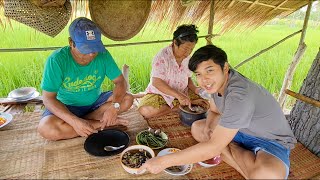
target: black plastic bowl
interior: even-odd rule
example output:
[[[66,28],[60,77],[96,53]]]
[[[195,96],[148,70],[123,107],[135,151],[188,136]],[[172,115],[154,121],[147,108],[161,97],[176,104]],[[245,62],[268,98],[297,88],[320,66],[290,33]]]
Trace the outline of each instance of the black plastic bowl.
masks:
[[[187,111],[188,107],[186,106],[181,106],[180,104],[179,109],[180,109],[179,113],[179,116],[181,121],[184,125],[191,126],[193,122],[194,122],[201,119],[205,119],[206,117],[206,112],[208,111],[206,111],[199,113],[195,112],[191,112],[191,110]]]
[[[84,144],[84,149],[90,154],[94,156],[108,156],[115,155],[122,152],[124,149],[128,147],[130,140],[128,134],[123,131],[115,129],[106,129],[90,135],[86,140]],[[105,151],[104,148],[106,146],[120,146],[122,145],[126,145],[122,148],[114,151]]]

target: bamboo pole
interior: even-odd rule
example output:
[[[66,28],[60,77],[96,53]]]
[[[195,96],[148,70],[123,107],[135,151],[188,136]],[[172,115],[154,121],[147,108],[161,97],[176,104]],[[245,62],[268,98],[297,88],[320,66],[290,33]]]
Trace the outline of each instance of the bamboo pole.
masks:
[[[316,107],[320,107],[320,101],[318,101],[316,100],[305,96],[294,92],[288,89],[287,90],[286,88],[285,93],[293,97],[302,101],[310,104]]]
[[[212,44],[212,36],[209,35],[211,35],[213,31],[214,15],[215,14],[214,9],[214,0],[211,0],[210,7],[210,16],[209,20],[208,33],[209,36],[206,37],[207,45]]]
[[[243,65],[244,64],[250,61],[256,57],[262,54],[275,47],[286,40],[296,35],[297,34],[302,32],[302,30],[300,30],[298,31],[293,33],[289,35],[281,40],[274,44],[269,47],[262,50],[256,54],[245,60],[240,63],[234,67],[236,69]]]
[[[309,0],[307,9],[305,17],[302,31],[298,48],[292,61],[285,75],[284,82],[283,80],[282,87],[279,94],[278,101],[281,107],[284,108],[285,104],[286,97],[285,90],[291,87],[293,76],[296,68],[306,49],[306,45],[304,42],[306,31],[311,10],[312,4],[312,0]]]
[[[17,52],[34,51],[44,51],[55,50],[62,47],[47,47],[43,48],[18,48],[4,49],[0,49],[0,52]],[[137,45],[148,44],[152,44],[159,43],[170,42],[173,40],[171,39],[169,40],[165,40],[149,41],[139,42],[129,43],[125,43],[115,44],[103,45],[106,47],[110,47],[127,46]],[[207,38],[209,36],[213,37],[215,36],[219,36],[219,34],[209,34],[207,35],[200,36],[197,38]]]

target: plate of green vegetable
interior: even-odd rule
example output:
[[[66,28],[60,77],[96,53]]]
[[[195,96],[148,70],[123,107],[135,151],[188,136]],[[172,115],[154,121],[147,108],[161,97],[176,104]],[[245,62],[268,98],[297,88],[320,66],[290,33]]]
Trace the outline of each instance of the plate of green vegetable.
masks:
[[[136,142],[141,145],[145,145],[153,149],[159,149],[165,147],[168,141],[168,136],[163,132],[159,131],[155,133],[154,131],[150,131],[150,128],[149,130],[145,130],[138,133],[136,137]]]

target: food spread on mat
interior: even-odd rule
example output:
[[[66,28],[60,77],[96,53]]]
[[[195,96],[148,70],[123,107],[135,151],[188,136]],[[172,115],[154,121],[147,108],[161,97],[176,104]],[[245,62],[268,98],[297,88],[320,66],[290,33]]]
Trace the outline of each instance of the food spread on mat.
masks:
[[[153,130],[149,130],[151,129],[140,132],[137,136],[137,140],[138,144],[140,144],[148,146],[152,148],[160,148],[165,146],[168,140],[167,136],[162,132],[159,130],[151,131]]]
[[[6,119],[2,117],[0,117],[0,126],[4,124],[6,121]]]
[[[122,158],[122,163],[126,166],[132,168],[138,168],[142,166],[142,164],[146,162],[147,160],[152,158],[151,154],[145,150],[143,149],[135,149],[124,153],[123,157]]]

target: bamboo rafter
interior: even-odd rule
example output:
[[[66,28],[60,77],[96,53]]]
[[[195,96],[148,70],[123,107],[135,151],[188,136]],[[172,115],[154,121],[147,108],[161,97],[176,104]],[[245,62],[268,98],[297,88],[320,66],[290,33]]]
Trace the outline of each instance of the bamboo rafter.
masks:
[[[227,8],[230,8],[234,5],[235,1],[236,0],[232,0],[228,6]]]
[[[253,7],[253,6],[257,4],[259,0],[255,0],[247,9],[246,12],[250,11]]]
[[[279,7],[277,8],[278,7],[273,5],[257,2],[256,1],[256,5],[258,5],[268,7],[275,9],[276,8],[280,10],[290,11],[294,11],[294,9],[288,8]],[[245,3],[251,3],[251,4],[255,3],[255,2],[247,0],[237,0],[237,1]]]
[[[289,0],[286,0],[284,1],[277,6],[268,13],[267,15],[270,15],[271,14],[278,9],[288,1]]]
[[[43,47],[39,48],[13,48],[5,49],[7,48],[1,49],[0,48],[0,52],[17,52],[34,51],[46,51],[55,50],[62,47]],[[136,45],[149,44],[154,44],[159,43],[170,42],[173,40],[171,39],[169,39],[167,40],[148,41],[139,42],[127,43],[123,43],[115,44],[103,45],[106,47],[111,47],[128,46]],[[207,34],[209,35],[198,36],[199,40],[201,38],[205,38],[219,36],[219,34]]]

